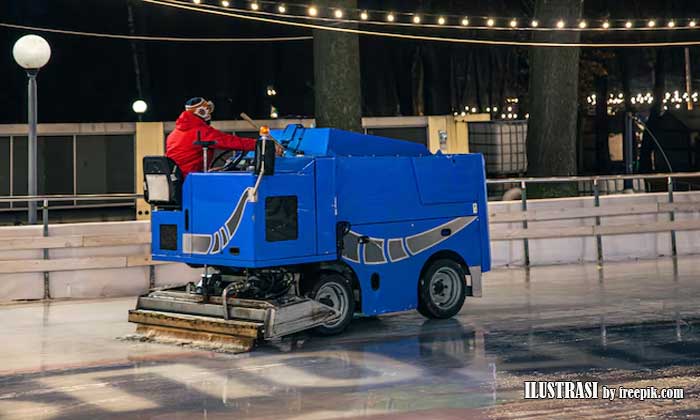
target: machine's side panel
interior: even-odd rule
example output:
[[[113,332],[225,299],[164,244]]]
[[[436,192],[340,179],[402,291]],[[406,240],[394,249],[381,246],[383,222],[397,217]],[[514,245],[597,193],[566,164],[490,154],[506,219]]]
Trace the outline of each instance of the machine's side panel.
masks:
[[[189,248],[192,258],[207,258],[206,263],[212,265],[220,263],[229,258],[248,260],[254,259],[252,219],[253,221],[254,207],[250,201],[250,191],[255,181],[253,174],[194,173],[189,175],[186,181],[191,191],[190,222],[190,234],[184,239],[186,250]],[[236,254],[229,253],[230,248],[235,248]]]
[[[183,236],[188,232],[191,200],[191,191],[187,183],[183,186],[182,195],[182,208],[179,210],[171,210],[167,209],[157,210],[153,210],[151,214],[151,249],[152,259],[158,261],[174,261],[183,262],[190,254],[184,250]]]
[[[370,239],[366,244],[358,244],[356,252],[350,253],[345,250],[343,259],[353,268],[361,284],[363,313],[370,315],[407,310],[416,307],[419,275],[428,258],[440,251],[447,250],[455,252],[462,256],[469,266],[479,266],[481,262],[480,227],[476,216],[462,216],[464,217],[421,220],[409,222],[373,224],[353,226],[351,235],[366,236]],[[445,229],[450,229],[451,233],[448,237],[440,234]],[[358,261],[348,257],[355,255],[359,256]]]
[[[422,157],[412,159],[416,182],[421,203],[425,205],[438,205],[456,203],[476,203],[484,186],[481,181],[483,177],[482,159],[481,155],[444,155],[440,156]]]
[[[462,155],[448,156],[438,155],[427,157],[360,158],[338,158],[338,187],[339,221],[348,221],[351,225],[351,232],[345,236],[343,258],[357,273],[362,289],[362,309],[366,314],[376,314],[406,310],[416,307],[419,276],[428,259],[440,251],[456,252],[469,267],[482,267],[489,259],[488,251],[487,212],[484,191],[483,161],[480,155]],[[483,268],[488,271],[489,263]]]
[[[151,223],[151,250],[153,260],[160,261],[179,261],[186,256],[183,252],[183,247],[182,238],[185,231],[184,226],[184,211],[159,210],[152,212]]]
[[[479,207],[478,211],[481,235],[480,236],[482,252],[481,265],[482,272],[490,271],[491,267],[491,258],[490,237],[488,217],[488,197],[486,181],[485,163],[483,155],[478,155],[482,169],[478,175],[482,186],[479,192],[479,196],[478,203]]]
[[[415,172],[411,157],[336,157],[337,168],[338,221],[349,221],[353,224],[406,221],[431,218],[452,217],[471,213],[472,204],[465,197],[462,202],[442,204],[438,206],[427,206],[422,203],[415,179]],[[415,159],[434,159],[436,167],[441,163],[438,158],[443,160],[447,158],[435,156]]]
[[[337,251],[337,236],[336,232],[337,216],[337,198],[335,189],[336,185],[335,158],[316,158],[316,165],[315,183],[316,191],[317,239],[317,254],[322,255],[336,255]]]
[[[272,176],[264,177],[260,187],[253,225],[254,229],[252,240],[255,244],[255,266],[262,266],[268,261],[275,261],[287,259],[313,256],[317,254],[316,233],[317,228],[315,182],[315,165],[313,161],[309,161],[305,166],[297,171],[289,172],[277,172]]]

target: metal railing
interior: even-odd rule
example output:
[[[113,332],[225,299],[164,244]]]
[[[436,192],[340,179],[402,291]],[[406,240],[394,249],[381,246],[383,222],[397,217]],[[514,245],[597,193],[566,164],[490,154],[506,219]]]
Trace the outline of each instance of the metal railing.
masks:
[[[592,182],[593,188],[594,208],[600,208],[600,184],[605,181],[609,181],[660,180],[666,180],[666,191],[669,203],[674,203],[674,180],[693,178],[700,178],[700,172],[683,173],[642,174],[626,175],[579,176],[540,177],[488,179],[486,183],[490,185],[507,184],[519,185],[520,193],[521,210],[526,213],[528,209],[528,199],[527,188],[528,184],[551,184],[581,182]],[[596,234],[596,244],[598,261],[603,261],[602,235]],[[523,242],[525,265],[530,266],[529,240],[524,237]],[[673,257],[677,256],[676,230],[670,230],[671,240],[671,250]],[[671,222],[675,221],[675,212],[671,210],[668,215]],[[601,216],[595,216],[595,226],[601,226]],[[523,229],[528,229],[528,222],[526,217],[522,222]]]
[[[0,203],[27,202],[42,202],[41,208],[37,210],[42,212],[42,223],[46,232],[48,231],[48,223],[49,203],[59,201],[72,201],[76,202],[83,201],[116,201],[110,206],[132,205],[132,203],[125,203],[124,200],[136,200],[144,197],[142,194],[120,193],[115,194],[92,194],[70,195],[47,195],[25,196],[0,196]],[[56,210],[61,209],[78,209],[82,206],[57,206],[52,208]],[[14,208],[11,211],[28,211],[28,209]]]

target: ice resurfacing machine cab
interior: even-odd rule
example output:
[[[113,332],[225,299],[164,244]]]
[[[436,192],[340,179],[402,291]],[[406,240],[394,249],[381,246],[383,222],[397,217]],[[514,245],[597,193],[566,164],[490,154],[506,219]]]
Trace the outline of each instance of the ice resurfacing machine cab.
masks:
[[[285,129],[262,133],[254,154],[231,157],[221,169],[188,175],[184,183],[176,165],[166,157],[145,157],[146,198],[152,206],[152,259],[183,263],[203,269],[202,277],[183,287],[153,290],[138,299],[137,308],[129,312],[129,320],[138,324],[138,332],[233,344],[250,350],[257,339],[270,339],[312,328],[323,334],[341,333],[356,314],[375,315],[415,309],[428,318],[449,318],[460,311],[466,296],[481,296],[481,273],[490,270],[490,258],[484,164],[481,154],[446,155],[432,153],[422,144],[330,129],[314,129],[292,124]],[[287,148],[283,157],[274,157],[274,138]]]

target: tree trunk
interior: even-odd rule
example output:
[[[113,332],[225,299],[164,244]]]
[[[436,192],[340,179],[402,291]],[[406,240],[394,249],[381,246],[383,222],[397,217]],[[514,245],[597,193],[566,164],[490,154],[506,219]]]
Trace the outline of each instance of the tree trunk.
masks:
[[[412,61],[411,71],[412,89],[412,96],[413,100],[412,102],[414,115],[422,116],[425,115],[425,103],[424,99],[425,95],[424,88],[425,77],[421,51],[420,45],[415,50]]]
[[[528,174],[532,176],[564,176],[577,175],[576,149],[578,98],[579,48],[570,48],[538,47],[531,50],[530,57],[529,118],[527,142]],[[541,22],[551,22],[562,18],[568,27],[574,27],[581,15],[584,0],[536,0],[535,18]],[[534,34],[534,39],[538,41],[561,42],[577,42],[581,36],[575,31],[553,31]]]
[[[362,131],[361,86],[359,45],[358,36],[354,34],[320,30],[314,30],[315,117],[317,127],[330,127],[359,132]],[[335,7],[347,10],[357,8],[357,0],[324,0],[315,2],[323,10]]]

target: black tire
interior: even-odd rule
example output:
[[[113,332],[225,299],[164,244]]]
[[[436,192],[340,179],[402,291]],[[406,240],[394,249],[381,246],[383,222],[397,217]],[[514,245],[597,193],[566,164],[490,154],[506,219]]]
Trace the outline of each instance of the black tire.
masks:
[[[308,295],[312,299],[320,301],[325,304],[334,308],[340,306],[342,312],[341,316],[326,324],[316,327],[314,331],[318,334],[326,336],[335,335],[341,333],[349,324],[352,321],[355,307],[354,294],[349,280],[340,274],[336,273],[320,273],[318,279],[311,289]]]
[[[440,259],[431,263],[424,272],[423,276],[419,279],[418,296],[418,305],[417,310],[420,314],[429,319],[445,319],[450,318],[458,313],[464,304],[466,287],[464,270],[460,264],[450,259]]]

